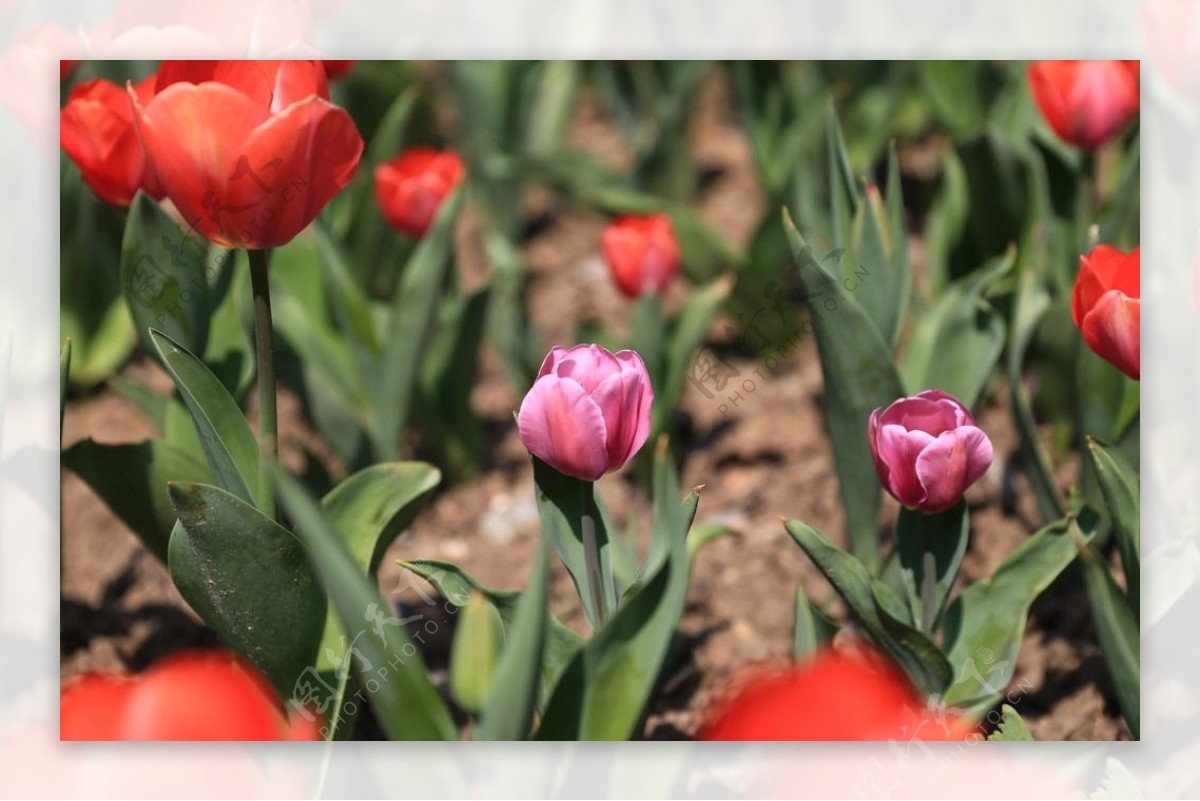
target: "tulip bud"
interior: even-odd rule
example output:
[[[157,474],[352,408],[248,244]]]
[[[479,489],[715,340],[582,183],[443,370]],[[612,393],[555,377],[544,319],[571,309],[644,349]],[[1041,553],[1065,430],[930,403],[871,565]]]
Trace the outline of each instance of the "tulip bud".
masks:
[[[871,414],[868,434],[876,471],[884,488],[904,506],[928,514],[936,514],[952,507],[961,499],[966,490],[986,472],[993,459],[993,445],[963,404],[951,395],[937,390],[927,390],[912,397],[899,399],[883,410],[877,409]]]
[[[409,236],[420,237],[427,231],[434,219],[441,204],[463,178],[464,166],[458,155],[451,151],[440,151],[425,147],[415,147],[406,150],[393,160],[379,165],[375,173],[375,189],[376,199],[383,216],[390,225]]]
[[[701,739],[727,741],[880,741],[892,739],[935,741],[963,740],[972,730],[965,720],[953,714],[940,715],[929,709],[906,677],[888,661],[873,652],[847,653],[826,649],[807,662],[787,671],[766,672],[746,682],[743,688],[717,707],[718,711],[701,732]]]
[[[619,216],[607,226],[602,235],[602,250],[616,284],[625,295],[635,298],[649,292],[662,294],[679,269],[680,250],[670,217],[664,214]]]
[[[1127,254],[1102,243],[1082,257],[1072,296],[1071,310],[1073,318],[1089,348],[1133,379],[1140,380],[1140,246]]]
[[[560,472],[587,481],[594,481],[606,473],[620,469],[633,457],[646,441],[650,430],[653,393],[648,374],[640,355],[628,349],[614,354],[596,344],[583,344],[569,349],[554,347],[544,360],[536,380],[522,402],[518,417],[520,440],[531,453]]]
[[[1028,68],[1028,78],[1033,95],[1046,121],[1059,137],[1084,149],[1095,149],[1120,130],[1139,109],[1139,64],[1135,61],[1041,61],[1031,63]]]

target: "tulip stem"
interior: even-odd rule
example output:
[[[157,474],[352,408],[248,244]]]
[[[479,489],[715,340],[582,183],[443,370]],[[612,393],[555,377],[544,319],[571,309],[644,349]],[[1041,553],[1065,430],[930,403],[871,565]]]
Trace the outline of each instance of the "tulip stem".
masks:
[[[596,619],[594,628],[599,629],[607,620],[609,615],[602,575],[599,550],[596,537],[594,487],[593,482],[581,481],[580,486],[582,542],[588,590],[591,596]]]
[[[269,250],[248,249],[254,309],[259,427],[259,469],[257,498],[259,510],[274,521],[276,514],[273,481],[271,471],[277,455],[277,430],[276,385],[273,346],[273,331],[268,272]]]

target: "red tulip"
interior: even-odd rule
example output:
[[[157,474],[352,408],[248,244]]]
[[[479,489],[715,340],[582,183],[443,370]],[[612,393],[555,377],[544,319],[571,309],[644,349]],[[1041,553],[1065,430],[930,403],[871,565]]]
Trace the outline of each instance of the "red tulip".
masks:
[[[162,194],[156,178],[146,161],[141,142],[134,127],[128,92],[108,80],[97,79],[76,85],[70,92],[66,103],[60,113],[60,142],[63,149],[78,167],[86,184],[105,202],[124,207],[129,205],[140,187],[158,199]],[[136,85],[132,90],[141,103],[149,102],[154,96],[156,76],[151,76]]]
[[[59,63],[60,67],[60,81],[65,80],[68,75],[70,74],[79,61],[73,60],[60,59]]]
[[[1086,149],[1094,149],[1118,132],[1139,109],[1139,61],[1041,61],[1031,63],[1028,68],[1028,78],[1033,95],[1047,122],[1060,138]]]
[[[607,226],[602,235],[602,249],[615,282],[624,294],[630,297],[637,297],[647,292],[662,293],[679,270],[680,250],[670,217],[664,214],[619,216]]]
[[[184,653],[159,662],[144,674],[130,677],[118,677],[87,674],[64,685],[60,697],[60,740],[318,740],[318,727],[299,715],[291,723],[270,687],[252,667],[230,653],[219,651]]]
[[[706,740],[769,741],[940,741],[965,739],[972,731],[968,723],[954,713],[939,713],[929,708],[903,674],[883,657],[867,653],[847,654],[827,649],[808,661],[789,670],[760,673],[722,703],[699,736]]]
[[[379,165],[375,172],[375,195],[383,217],[397,230],[414,237],[421,237],[430,226],[441,204],[462,179],[465,171],[462,161],[453,151],[440,151],[426,147],[414,147],[404,151],[394,159]]]
[[[317,61],[165,61],[159,72],[156,96],[147,104],[134,97],[134,115],[145,149],[166,194],[190,225],[210,240],[226,247],[267,248],[283,245],[299,233],[354,176],[364,143],[347,111],[330,103],[324,69]]]
[[[1072,315],[1086,342],[1093,351],[1135,380],[1140,379],[1140,246],[1127,254],[1102,243],[1082,257],[1072,296]]]
[[[357,60],[324,60],[323,63],[326,75],[329,81],[337,80],[345,75],[357,64]]]

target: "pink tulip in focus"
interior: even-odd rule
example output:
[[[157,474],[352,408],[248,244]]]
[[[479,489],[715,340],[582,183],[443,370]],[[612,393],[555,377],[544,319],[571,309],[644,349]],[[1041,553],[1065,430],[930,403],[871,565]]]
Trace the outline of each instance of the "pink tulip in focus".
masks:
[[[884,410],[876,409],[871,415],[868,432],[876,471],[884,488],[904,506],[930,515],[945,511],[956,504],[968,488],[986,472],[993,459],[993,447],[988,437],[976,426],[974,418],[960,401],[947,393],[937,390],[927,390],[912,397],[898,399]]]
[[[583,480],[594,481],[606,473],[622,468],[648,439],[653,392],[648,374],[640,355],[626,349],[615,354],[596,344],[581,344],[569,349],[554,347],[544,361],[534,384],[523,400],[518,417],[520,440],[531,453],[560,472]]]

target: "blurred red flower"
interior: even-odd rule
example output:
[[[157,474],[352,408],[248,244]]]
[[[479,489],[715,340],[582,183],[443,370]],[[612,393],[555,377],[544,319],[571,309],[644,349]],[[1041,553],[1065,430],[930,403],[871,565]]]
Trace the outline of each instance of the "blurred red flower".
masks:
[[[1046,121],[1059,137],[1082,148],[1094,149],[1118,132],[1139,109],[1140,97],[1139,80],[1140,66],[1138,61],[1033,61],[1028,68],[1028,78],[1033,95]]]
[[[375,193],[377,202],[385,220],[397,230],[414,237],[421,237],[432,223],[441,204],[463,178],[465,169],[460,157],[454,151],[440,151],[427,147],[414,147],[406,150],[392,160],[379,165],[375,172]]]
[[[680,262],[680,250],[670,217],[664,214],[630,215],[618,217],[607,226],[602,235],[602,250],[616,284],[626,296],[637,297],[648,292],[660,294],[664,292],[678,271]]]
[[[1140,246],[1127,254],[1108,245],[1102,244],[1081,257],[1081,266],[1076,278],[1071,305],[1072,315],[1086,342],[1093,351],[1135,380],[1140,379]]]
[[[355,60],[324,60],[323,63],[326,75],[328,80],[333,81],[345,76],[358,62]]]

